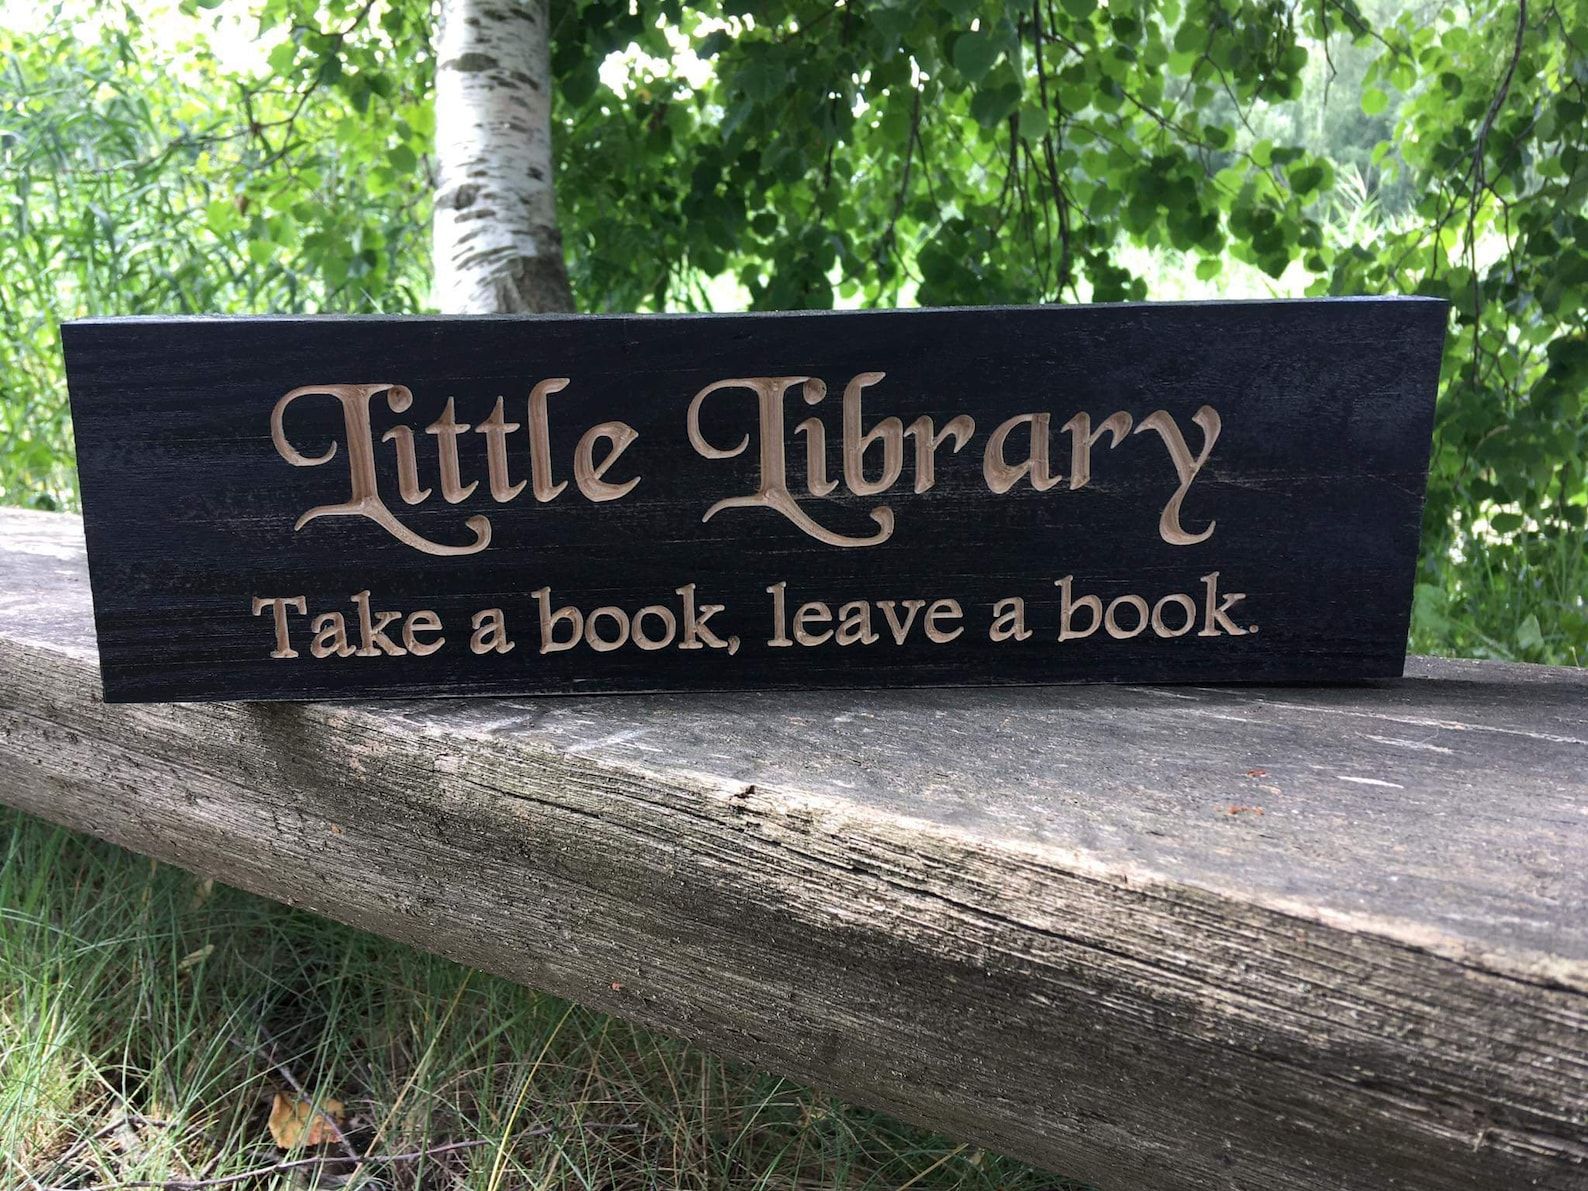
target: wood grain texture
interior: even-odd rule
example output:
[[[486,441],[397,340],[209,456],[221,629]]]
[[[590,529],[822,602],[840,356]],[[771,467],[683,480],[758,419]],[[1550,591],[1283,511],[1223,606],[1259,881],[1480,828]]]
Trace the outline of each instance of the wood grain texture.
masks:
[[[1262,302],[646,317],[90,319],[63,327],[106,694],[115,701],[1139,681],[1287,681],[1401,675],[1447,303],[1422,297]],[[359,591],[374,612],[435,613],[447,643],[426,657],[368,644],[346,656],[310,656],[316,617],[353,614]],[[472,653],[474,616],[500,608],[514,650]],[[717,638],[688,642],[685,587]],[[599,489],[587,490],[617,439],[586,436],[601,425],[626,445]],[[1024,600],[1024,624],[992,634],[1001,600]],[[624,626],[644,608],[651,650]],[[559,378],[538,416],[532,388]],[[837,632],[845,605],[857,608],[850,630]],[[817,606],[803,639],[797,610]]]
[[[71,517],[0,511],[0,800],[172,862],[512,977],[1117,1191],[1585,1188],[1588,1175],[1588,674],[1541,668],[1414,659],[1407,679],[1345,688],[1070,688],[663,696],[570,700],[451,700],[361,705],[107,705],[100,701],[79,526]]]

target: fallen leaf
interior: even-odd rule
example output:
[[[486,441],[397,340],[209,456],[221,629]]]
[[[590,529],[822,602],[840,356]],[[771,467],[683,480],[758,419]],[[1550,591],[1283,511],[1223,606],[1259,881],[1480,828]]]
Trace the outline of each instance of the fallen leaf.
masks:
[[[344,1119],[344,1104],[335,1098],[328,1098],[316,1104],[299,1097],[277,1092],[274,1097],[268,1125],[272,1138],[278,1147],[288,1150],[301,1146],[313,1148],[342,1140],[341,1125]]]
[[[1255,769],[1248,770],[1246,776],[1253,778],[1260,778],[1267,775],[1267,770],[1259,768],[1253,768]]]
[[[215,951],[215,946],[212,942],[186,956],[177,964],[177,971],[186,971],[208,958]]]

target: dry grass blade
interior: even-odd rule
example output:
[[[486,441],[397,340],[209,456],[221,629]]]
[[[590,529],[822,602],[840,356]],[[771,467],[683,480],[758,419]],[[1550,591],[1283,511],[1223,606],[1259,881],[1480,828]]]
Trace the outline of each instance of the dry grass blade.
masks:
[[[285,1160],[243,1171],[197,1179],[136,1180],[102,1185],[80,1191],[129,1191],[133,1189],[160,1188],[164,1191],[192,1191],[225,1186],[296,1170],[342,1163],[345,1159],[330,1155]],[[366,1155],[352,1160],[358,1165],[406,1163],[495,1144],[494,1139],[474,1139],[441,1144],[403,1153]],[[546,1136],[567,1130],[566,1126],[544,1126],[523,1132],[514,1141]],[[593,1124],[579,1128],[613,1132],[638,1130],[636,1125],[605,1125]],[[64,1188],[43,1188],[42,1191],[69,1191]]]

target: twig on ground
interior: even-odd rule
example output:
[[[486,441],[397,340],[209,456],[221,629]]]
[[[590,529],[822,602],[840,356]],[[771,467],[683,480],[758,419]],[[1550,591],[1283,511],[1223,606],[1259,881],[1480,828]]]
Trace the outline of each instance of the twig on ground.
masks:
[[[62,1154],[50,1162],[42,1175],[26,1175],[34,1186],[46,1184],[55,1177],[57,1172],[90,1146],[132,1121],[136,1121],[139,1125],[155,1128],[170,1128],[171,1122],[148,1117],[130,1108],[124,1108],[120,1116],[76,1141]]]
[[[83,1191],[130,1191],[147,1188],[163,1191],[203,1191],[304,1168],[344,1162],[343,1158],[328,1154],[283,1161],[230,1174],[196,1179],[179,1178],[111,1183],[88,1188]],[[353,1159],[354,1164],[410,1162],[497,1143],[489,1139],[474,1139],[443,1144],[402,1153],[368,1155]],[[587,1124],[576,1127],[587,1131],[622,1132],[639,1130],[637,1123]],[[519,1134],[515,1140],[547,1136],[573,1127],[552,1125],[531,1129]],[[42,1191],[66,1191],[59,1188],[46,1188]]]
[[[907,1191],[929,1175],[962,1153],[969,1147],[969,1143],[962,1143],[954,1149],[942,1155],[931,1165],[920,1171],[899,1187],[897,1191]]]
[[[21,1164],[20,1160],[9,1154],[5,1154],[6,1160],[18,1170],[26,1181],[25,1185],[39,1191],[50,1191],[43,1187],[33,1175]]]

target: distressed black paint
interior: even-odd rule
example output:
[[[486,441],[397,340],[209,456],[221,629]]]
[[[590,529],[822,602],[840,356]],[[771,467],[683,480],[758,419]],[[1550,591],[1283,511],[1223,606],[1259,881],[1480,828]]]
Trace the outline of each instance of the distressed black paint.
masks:
[[[1360,300],[726,316],[91,320],[64,327],[106,695],[113,700],[309,698],[351,695],[1109,681],[1298,681],[1393,676],[1401,671],[1446,305],[1421,299]],[[1086,486],[990,490],[982,452],[998,424],[1021,413],[1051,414],[1052,471],[1070,475],[1070,416],[1129,413],[1133,431],[1159,409],[1184,431],[1192,455],[1203,445],[1193,418],[1206,405],[1218,411],[1221,432],[1180,509],[1188,533],[1217,528],[1194,545],[1166,542],[1159,518],[1178,481],[1168,450],[1155,432],[1099,441]],[[976,432],[962,452],[938,451],[934,486],[916,494],[913,439],[897,484],[877,496],[807,496],[803,418],[825,419],[828,476],[842,481],[840,403],[845,384],[868,371],[886,375],[864,391],[864,425],[971,414]],[[429,541],[468,543],[467,518],[488,517],[492,544],[461,558],[421,553],[366,517],[326,516],[293,530],[304,511],[349,497],[343,406],[329,395],[300,398],[283,419],[294,449],[314,457],[336,440],[339,455],[321,467],[290,467],[270,438],[271,407],[300,385],[405,384],[414,400],[399,416],[379,396],[370,404],[378,484],[393,515]],[[685,411],[700,388],[722,379],[790,375],[821,377],[829,395],[813,406],[791,389],[782,404],[790,485],[810,518],[851,539],[876,532],[875,508],[892,510],[893,532],[881,545],[842,548],[819,541],[771,507],[707,509],[757,489],[755,395],[745,390],[718,393],[702,407],[702,437],[721,448],[752,438],[738,458],[703,458],[687,437]],[[548,398],[549,449],[560,496],[542,503],[529,488],[503,504],[488,493],[485,434],[458,436],[462,480],[479,486],[455,505],[438,491],[437,437],[423,432],[453,399],[457,421],[479,426],[502,396],[507,420],[524,424],[531,386],[557,376],[570,382]],[[549,586],[551,607],[669,607],[683,637],[681,588],[693,583],[695,605],[723,604],[709,628],[741,647],[542,651],[535,591]],[[310,621],[318,612],[344,612],[357,646],[355,594],[368,590],[372,610],[435,611],[446,644],[429,656],[310,657]],[[1148,607],[1184,592],[1198,611],[1186,634],[1058,639],[1063,577],[1075,598],[1138,595]],[[868,601],[875,643],[778,646],[768,586],[786,582],[784,635],[800,603]],[[582,433],[609,420],[638,432],[605,479],[640,482],[623,497],[596,504],[578,490],[570,463]],[[395,444],[380,439],[394,425],[411,427],[428,500],[411,508],[399,498]],[[254,599],[302,596],[309,615],[291,618],[292,658],[274,658],[271,614],[251,615]],[[499,606],[516,646],[510,653],[471,653],[471,617]],[[995,602],[1022,597],[1029,639],[989,640]],[[939,643],[924,633],[932,601],[957,600],[963,633]],[[1210,619],[1204,599],[1212,573],[1220,596],[1245,593],[1224,619]],[[530,479],[526,431],[511,438],[510,480]],[[1027,458],[1023,430],[1009,437],[1010,462]],[[1133,629],[1136,605],[1123,603],[1115,627]],[[910,600],[926,601],[897,645]],[[1184,604],[1169,604],[1164,619],[1175,628]]]

